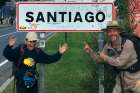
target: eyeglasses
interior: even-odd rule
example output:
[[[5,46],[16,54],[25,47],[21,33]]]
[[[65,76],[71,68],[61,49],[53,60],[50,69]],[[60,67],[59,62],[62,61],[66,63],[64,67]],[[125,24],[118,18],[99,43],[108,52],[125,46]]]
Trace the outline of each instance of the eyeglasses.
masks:
[[[24,39],[28,42],[33,43],[37,43],[37,40],[28,41],[30,40],[26,39]]]

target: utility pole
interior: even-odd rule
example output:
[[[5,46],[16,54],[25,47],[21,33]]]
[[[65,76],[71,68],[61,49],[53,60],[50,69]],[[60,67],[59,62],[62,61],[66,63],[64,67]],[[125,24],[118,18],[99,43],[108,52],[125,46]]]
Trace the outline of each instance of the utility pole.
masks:
[[[67,32],[65,32],[65,42],[67,42]],[[67,2],[67,0],[63,0],[66,2]]]
[[[98,70],[99,84],[99,93],[104,93],[104,88],[103,84],[104,80],[104,65],[102,64],[98,64]],[[104,43],[104,37],[103,32],[99,32],[98,39],[99,52],[100,51],[102,51]]]

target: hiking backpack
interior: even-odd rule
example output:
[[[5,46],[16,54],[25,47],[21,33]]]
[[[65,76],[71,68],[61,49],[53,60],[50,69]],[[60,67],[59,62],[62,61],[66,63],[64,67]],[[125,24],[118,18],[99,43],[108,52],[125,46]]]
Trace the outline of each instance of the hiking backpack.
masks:
[[[137,62],[133,64],[129,67],[126,69],[118,69],[116,70],[123,71],[127,71],[131,73],[134,73],[140,70],[140,38],[131,33],[123,32],[120,34],[122,38],[122,44],[121,45],[123,50],[123,45],[125,44],[126,40],[129,40],[133,42],[134,48],[136,52],[137,56]]]

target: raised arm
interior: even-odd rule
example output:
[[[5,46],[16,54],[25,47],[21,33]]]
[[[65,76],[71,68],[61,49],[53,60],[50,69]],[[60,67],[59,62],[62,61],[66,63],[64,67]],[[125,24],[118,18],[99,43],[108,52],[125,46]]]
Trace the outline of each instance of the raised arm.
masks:
[[[57,62],[61,57],[67,49],[67,44],[63,44],[62,46],[59,46],[59,51],[56,53],[52,55],[49,55],[41,50],[40,50],[38,58],[39,59],[38,62],[41,63],[46,63],[47,64]]]

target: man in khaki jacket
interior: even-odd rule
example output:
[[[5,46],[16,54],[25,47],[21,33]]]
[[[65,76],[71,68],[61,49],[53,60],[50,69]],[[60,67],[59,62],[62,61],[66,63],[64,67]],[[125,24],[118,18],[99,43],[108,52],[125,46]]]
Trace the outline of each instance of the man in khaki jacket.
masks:
[[[106,32],[109,39],[109,40],[103,49],[101,53],[98,54],[94,52],[88,44],[85,44],[85,48],[86,53],[90,54],[90,55],[95,61],[95,62],[99,63],[104,60],[104,61],[108,63],[109,65],[114,66],[119,69],[126,69],[133,64],[137,62],[137,56],[136,52],[134,48],[133,42],[127,39],[123,45],[122,47],[122,41],[123,41],[121,36],[120,35],[120,34],[122,30],[120,26],[118,25],[117,21],[109,21],[107,25],[106,29],[102,30]],[[122,71],[117,75],[116,79],[116,83],[114,88],[113,89],[113,93],[140,93],[140,71],[139,71],[135,73],[131,73],[127,71]]]

